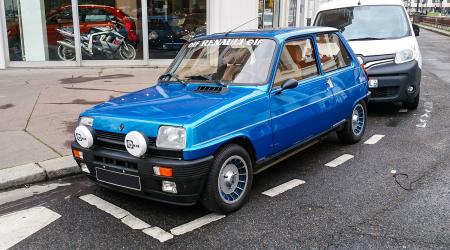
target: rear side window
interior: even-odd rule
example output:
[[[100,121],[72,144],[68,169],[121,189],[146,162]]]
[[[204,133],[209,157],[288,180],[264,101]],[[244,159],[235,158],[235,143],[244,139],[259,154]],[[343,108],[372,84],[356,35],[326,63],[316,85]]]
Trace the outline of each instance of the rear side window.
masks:
[[[317,36],[317,42],[318,50],[323,71],[328,72],[349,66],[351,64],[351,60],[345,48],[336,34],[322,34]]]
[[[278,87],[282,85],[282,83],[289,79],[295,79],[299,81],[304,79],[318,75],[318,70],[312,42],[310,39],[304,39],[300,40],[292,41],[286,43],[281,54],[278,65],[274,85],[273,87]]]

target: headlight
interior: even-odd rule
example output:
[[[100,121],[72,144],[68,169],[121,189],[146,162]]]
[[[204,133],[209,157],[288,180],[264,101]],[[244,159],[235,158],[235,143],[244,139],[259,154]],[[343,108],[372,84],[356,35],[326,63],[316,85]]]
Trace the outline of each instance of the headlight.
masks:
[[[80,117],[79,121],[79,125],[82,125],[92,127],[93,125],[94,119],[91,117]]]
[[[185,128],[181,127],[165,126],[161,126],[159,129],[156,142],[156,146],[159,148],[174,149],[181,150],[185,148],[186,142],[186,132]]]
[[[410,49],[403,49],[405,50],[400,50],[396,53],[395,62],[397,64],[399,64],[411,61],[415,59],[415,55],[414,50]]]

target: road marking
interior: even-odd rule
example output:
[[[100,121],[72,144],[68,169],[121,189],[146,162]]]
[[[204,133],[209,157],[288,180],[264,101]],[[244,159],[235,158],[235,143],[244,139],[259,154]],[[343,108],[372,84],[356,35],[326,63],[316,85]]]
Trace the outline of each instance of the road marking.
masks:
[[[408,111],[408,109],[406,109],[402,108],[404,109],[399,109],[398,112],[401,113],[407,113]]]
[[[166,241],[173,238],[173,235],[169,233],[158,227],[153,227],[145,222],[136,217],[129,212],[115,205],[96,196],[92,194],[81,196],[79,198],[84,201],[113,216],[118,219],[120,219],[122,223],[134,230],[140,230],[144,233],[162,242]]]
[[[305,183],[305,181],[297,179],[294,179],[292,180],[280,185],[268,190],[264,191],[262,194],[272,197],[282,193],[291,189]]]
[[[170,230],[171,234],[176,235],[181,235],[189,232],[199,228],[210,223],[221,219],[225,217],[225,215],[211,213],[187,223],[176,227]]]
[[[39,206],[24,210],[4,215],[0,217],[0,233],[1,237],[0,242],[0,249],[7,249],[13,246],[37,232],[61,217],[59,214],[49,209],[44,207]]]
[[[169,233],[158,227],[152,227],[144,230],[143,229],[143,233],[144,233],[160,241],[160,242],[164,242],[168,240],[173,239],[174,236],[170,233]]]
[[[364,142],[364,144],[372,145],[375,144],[382,139],[385,135],[382,135],[376,134],[374,135]]]
[[[325,165],[325,166],[330,167],[336,167],[340,165],[353,158],[354,158],[354,156],[349,154],[345,154],[341,156],[326,164]]]
[[[391,174],[396,174],[398,172],[395,170],[391,170]]]
[[[55,189],[59,187],[61,187],[71,185],[71,183],[50,183],[52,184],[42,185],[34,185],[28,188],[22,188],[0,193],[0,205],[1,205],[15,201],[25,198],[31,197],[35,195],[41,194]]]

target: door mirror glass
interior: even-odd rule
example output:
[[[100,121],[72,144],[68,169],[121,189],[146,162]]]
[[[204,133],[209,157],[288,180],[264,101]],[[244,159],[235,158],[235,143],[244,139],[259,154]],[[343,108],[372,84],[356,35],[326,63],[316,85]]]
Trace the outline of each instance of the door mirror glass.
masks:
[[[281,86],[281,88],[279,92],[283,91],[284,90],[296,88],[298,85],[298,81],[294,79],[289,79],[285,81]]]
[[[419,36],[420,31],[420,27],[416,24],[412,24],[412,25],[414,32],[415,36]]]

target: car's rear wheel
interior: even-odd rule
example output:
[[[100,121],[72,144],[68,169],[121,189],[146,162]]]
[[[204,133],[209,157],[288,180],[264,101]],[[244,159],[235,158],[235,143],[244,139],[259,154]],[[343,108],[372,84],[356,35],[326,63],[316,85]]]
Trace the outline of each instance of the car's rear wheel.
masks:
[[[226,213],[234,211],[240,208],[246,201],[252,185],[253,175],[252,161],[247,151],[239,145],[231,144],[222,148],[215,156],[201,200],[202,205],[206,208],[211,211],[222,213]]]
[[[366,126],[367,114],[366,102],[362,101],[355,105],[353,109],[351,117],[345,122],[343,128],[336,132],[341,142],[348,144],[351,144],[359,142],[364,134]]]

